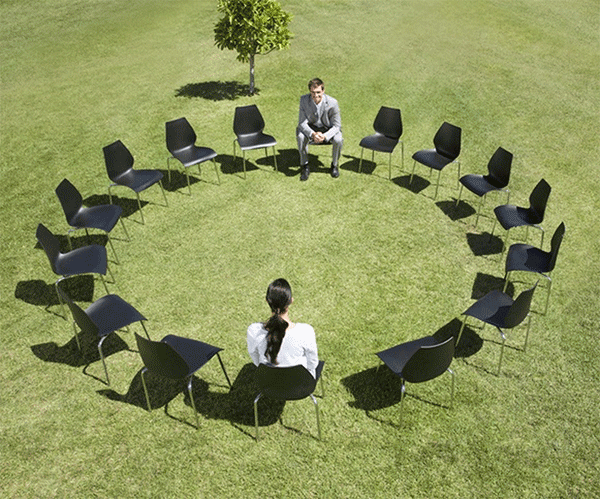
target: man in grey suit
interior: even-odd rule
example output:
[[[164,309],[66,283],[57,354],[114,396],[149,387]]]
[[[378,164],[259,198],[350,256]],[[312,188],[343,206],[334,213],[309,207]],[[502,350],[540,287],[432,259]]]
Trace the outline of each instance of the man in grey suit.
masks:
[[[341,117],[338,103],[336,99],[324,93],[324,85],[321,79],[315,78],[309,81],[308,86],[310,93],[301,97],[299,107],[299,120],[296,132],[300,157],[301,173],[300,181],[304,181],[308,179],[310,172],[308,164],[308,143],[316,144],[331,143],[333,147],[332,153],[331,176],[335,178],[339,177],[338,164],[343,143],[341,128]]]

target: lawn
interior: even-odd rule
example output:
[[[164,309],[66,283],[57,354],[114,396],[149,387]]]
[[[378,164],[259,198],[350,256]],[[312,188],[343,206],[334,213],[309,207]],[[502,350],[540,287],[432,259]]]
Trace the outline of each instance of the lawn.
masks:
[[[0,491],[4,497],[443,498],[569,498],[600,497],[600,444],[599,437],[600,230],[597,225],[600,148],[600,6],[598,1],[386,0],[281,1],[293,16],[291,49],[257,58],[257,95],[249,97],[238,92],[248,81],[248,67],[214,46],[212,29],[218,18],[215,1],[8,0],[1,3],[0,51],[1,299]],[[124,207],[129,243],[118,225],[112,239],[121,264],[108,252],[116,282],[108,287],[141,311],[153,340],[172,333],[218,345],[234,389],[229,390],[216,359],[206,364],[194,378],[194,398],[200,417],[199,430],[181,386],[149,377],[153,411],[146,410],[134,335],[120,330],[104,343],[112,386],[106,385],[94,338],[81,337],[85,355],[78,354],[70,316],[65,321],[53,288],[55,277],[34,235],[40,221],[59,237],[66,252],[68,226],[53,189],[67,177],[90,205],[109,202],[102,147],[120,138],[134,155],[137,167],[163,170],[168,207],[156,186],[142,193],[146,223],[142,226],[134,192],[116,187],[115,202]],[[511,203],[527,206],[529,193],[542,177],[553,187],[544,222],[546,251],[555,228],[564,220],[567,230],[555,270],[548,314],[542,315],[546,289],[537,289],[528,348],[523,352],[524,327],[510,331],[501,374],[496,375],[500,335],[492,328],[467,327],[452,366],[457,378],[453,409],[448,408],[450,376],[409,387],[400,419],[399,380],[379,366],[375,352],[421,336],[457,334],[462,312],[487,291],[504,287],[503,229],[490,236],[497,197],[488,199],[477,227],[473,225],[478,198],[465,191],[457,207],[456,166],[445,168],[438,196],[434,201],[435,177],[418,165],[413,183],[409,183],[413,152],[432,147],[432,137],[444,120],[462,127],[461,173],[484,173],[489,158],[499,145],[512,152]],[[249,323],[267,319],[266,286],[276,277],[287,277],[295,294],[290,318],[314,325],[324,369],[325,397],[319,400],[324,441],[318,441],[312,403],[262,404],[261,441],[255,442],[252,402],[256,392],[244,334]],[[340,104],[345,142],[339,180],[328,176],[328,148],[312,149],[313,175],[300,183],[295,134],[299,97],[316,75]],[[181,171],[167,183],[164,122],[183,116],[194,126],[200,144],[217,150],[220,186],[211,163],[192,169],[191,197]],[[247,179],[232,156],[234,108],[257,103],[266,121],[265,132],[277,137],[278,173],[262,151],[249,152]],[[372,133],[373,118],[382,104],[403,110],[404,167],[397,147],[390,180],[386,155],[377,155],[358,172],[361,138]],[[105,293],[98,280],[73,278],[67,288],[84,308]],[[515,295],[538,281],[536,276],[520,274],[509,289]],[[526,232],[515,228],[509,241],[523,241]],[[94,231],[92,242],[106,244],[106,236]],[[75,233],[75,246],[87,243],[82,231]],[[539,232],[532,230],[529,241],[539,244]]]

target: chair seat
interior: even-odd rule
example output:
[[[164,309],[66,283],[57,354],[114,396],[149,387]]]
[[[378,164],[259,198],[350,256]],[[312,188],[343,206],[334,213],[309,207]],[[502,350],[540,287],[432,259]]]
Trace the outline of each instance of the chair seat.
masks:
[[[112,178],[113,182],[119,185],[125,186],[138,193],[144,190],[158,182],[163,178],[162,172],[155,170],[135,170],[131,168],[120,175]]]
[[[192,166],[214,158],[218,155],[214,150],[210,148],[191,145],[191,146],[181,149],[172,152],[173,156],[174,157],[181,162],[184,167]]]
[[[502,190],[505,186],[496,186],[489,182],[486,178],[486,176],[474,174],[469,174],[460,178],[460,182],[470,191],[480,197],[492,191],[498,190]]]
[[[130,324],[147,319],[131,305],[117,295],[111,294],[102,297],[87,308],[85,312],[98,329],[98,336],[103,337]]]
[[[540,223],[541,221],[540,217],[531,216],[535,214],[529,209],[511,205],[503,205],[495,207],[494,212],[498,221],[505,230],[515,227],[526,225],[534,225]]]
[[[375,354],[397,375],[402,377],[402,372],[406,364],[420,347],[425,346],[433,345],[437,343],[434,337],[429,336],[401,344]]]
[[[237,140],[239,145],[242,150],[250,150],[259,148],[274,147],[277,143],[274,137],[266,134],[262,133],[257,133],[242,135],[238,135]]]
[[[413,154],[412,158],[416,161],[426,166],[436,170],[442,170],[446,166],[455,160],[439,154],[435,149],[429,149],[427,150],[420,150]]]
[[[372,150],[391,154],[398,143],[399,139],[395,138],[391,138],[379,133],[378,133],[365,137],[360,141],[360,147],[366,148]]]
[[[506,272],[517,271],[525,271],[543,273],[549,272],[552,254],[541,250],[533,246],[527,244],[518,243],[510,246],[508,253],[505,266]]]
[[[512,298],[499,290],[493,290],[480,299],[465,311],[464,315],[470,316],[497,327],[502,327],[505,318],[511,307],[514,302]]]
[[[69,225],[75,228],[93,228],[102,230],[108,233],[113,229],[122,214],[122,208],[117,205],[99,205],[101,206],[86,207],[82,207],[72,218],[68,220]]]
[[[172,347],[181,357],[188,366],[188,376],[194,373],[204,365],[215,355],[223,349],[206,343],[196,340],[173,335],[167,335],[160,341]]]
[[[65,277],[89,273],[96,273],[105,275],[107,271],[107,258],[106,247],[99,245],[90,245],[73,250],[63,254],[60,254],[56,262],[56,273]]]

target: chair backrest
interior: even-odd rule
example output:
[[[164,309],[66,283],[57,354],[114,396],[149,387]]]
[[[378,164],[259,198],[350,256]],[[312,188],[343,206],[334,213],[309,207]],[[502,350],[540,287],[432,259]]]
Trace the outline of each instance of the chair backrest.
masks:
[[[76,304],[59,286],[57,288],[62,300],[66,302],[73,316],[75,322],[83,332],[97,336],[99,332],[97,325],[93,322],[83,309]]]
[[[173,379],[181,379],[186,377],[189,373],[189,369],[183,358],[167,343],[148,340],[134,333],[140,355],[145,366],[148,370],[161,376]]]
[[[260,364],[257,369],[256,374],[256,379],[260,392],[264,395],[271,398],[285,400],[296,400],[304,398],[313,393],[316,386],[317,381],[307,369],[303,365],[298,365],[291,367],[275,367],[264,364]]]
[[[103,150],[107,173],[110,179],[114,181],[118,177],[132,168],[134,163],[134,159],[130,152],[120,139],[103,148]]]
[[[57,274],[56,263],[60,255],[60,241],[41,223],[37,226],[36,235],[37,240],[44,250],[47,256],[53,271]]]
[[[531,288],[520,293],[520,294],[514,301],[505,317],[503,328],[513,328],[522,323],[529,313],[530,311],[533,294],[537,286],[537,281],[536,284]]]
[[[498,188],[503,188],[507,186],[509,182],[512,162],[513,158],[513,154],[499,146],[488,162],[488,170],[489,174],[485,177],[488,182]]]
[[[261,114],[256,105],[249,105],[247,106],[236,107],[234,117],[233,129],[235,134],[238,136],[259,133],[264,129],[265,123]]]
[[[185,117],[177,119],[165,123],[166,137],[166,144],[167,148],[171,153],[182,150],[195,144],[197,137],[195,132],[190,124]]]
[[[550,185],[543,179],[541,179],[533,190],[529,197],[530,205],[529,211],[532,217],[532,223],[540,223],[544,220],[544,215],[551,189]]]
[[[415,352],[407,362],[402,371],[401,377],[407,381],[413,383],[417,383],[427,381],[441,375],[447,370],[451,363],[454,355],[455,345],[455,339],[453,336],[438,344],[422,346]]]
[[[453,160],[459,156],[461,148],[461,128],[446,122],[444,122],[437,132],[434,138],[434,145],[437,152],[442,155]]]
[[[565,233],[565,225],[563,221],[555,231],[551,240],[550,260],[549,261],[547,272],[551,272],[555,266],[558,253]]]
[[[382,105],[374,121],[373,127],[375,131],[387,137],[398,140],[402,134],[402,128],[401,113],[400,109],[386,107]]]
[[[62,206],[68,225],[74,225],[72,222],[82,206],[83,200],[81,195],[79,192],[71,182],[65,178],[56,188],[55,192]]]

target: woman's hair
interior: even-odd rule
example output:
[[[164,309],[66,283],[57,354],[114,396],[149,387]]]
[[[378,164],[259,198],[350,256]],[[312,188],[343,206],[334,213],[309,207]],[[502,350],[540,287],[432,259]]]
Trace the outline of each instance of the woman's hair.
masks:
[[[272,364],[277,364],[277,357],[289,323],[280,317],[285,313],[292,301],[292,294],[290,285],[285,279],[281,278],[275,280],[268,286],[266,298],[273,314],[264,326],[267,331],[267,345],[265,355]]]

